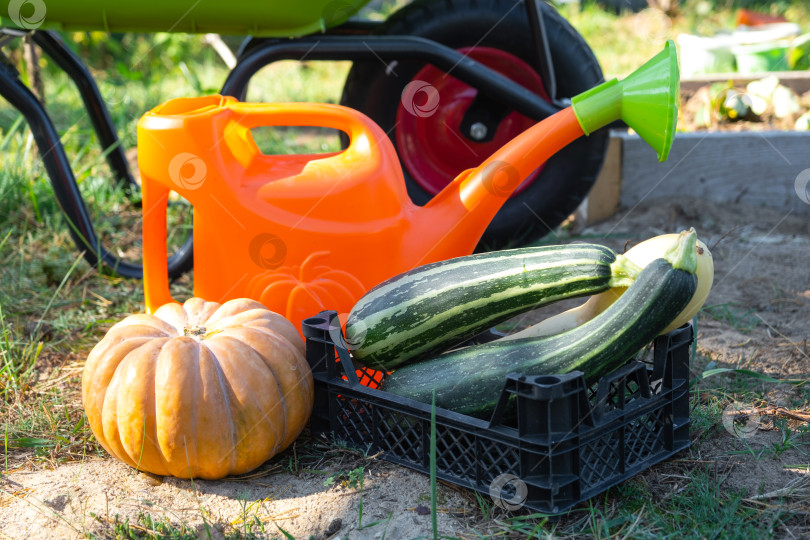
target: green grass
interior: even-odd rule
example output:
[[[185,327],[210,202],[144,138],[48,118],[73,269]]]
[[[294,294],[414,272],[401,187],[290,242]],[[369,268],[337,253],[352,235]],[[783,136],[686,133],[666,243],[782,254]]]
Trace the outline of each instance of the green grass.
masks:
[[[725,492],[720,490],[711,471],[700,467],[689,475],[689,480],[682,491],[672,494],[661,508],[654,507],[651,503],[654,499],[653,495],[637,483],[633,483],[619,490],[623,501],[626,506],[621,513],[626,514],[643,513],[645,529],[673,532],[663,536],[675,537],[675,531],[680,538],[709,538],[721,536],[725,538],[738,538],[742,539],[759,537],[762,533],[759,522],[760,513],[749,509],[742,504],[742,494]],[[626,516],[623,524],[628,523],[630,516]]]
[[[113,526],[114,535],[117,539],[146,540],[194,540],[198,538],[194,531],[188,527],[182,524],[177,525],[164,518],[162,519],[154,519],[151,515],[141,513],[135,522],[131,522],[128,518],[122,521],[116,516]]]
[[[715,305],[705,306],[702,309],[708,316],[715,320],[727,323],[732,327],[743,333],[749,333],[761,323],[761,319],[755,315],[756,310],[743,307],[728,303]]]
[[[584,37],[594,52],[606,76],[621,76],[629,74],[660,50],[668,39],[676,40],[679,33],[686,33],[711,36],[722,30],[734,30],[736,11],[743,4],[738,0],[720,0],[712,2],[705,0],[681,0],[679,13],[671,18],[653,10],[645,10],[639,13],[618,15],[601,9],[593,2],[573,2],[558,6],[559,11]],[[802,26],[804,31],[810,31],[810,5],[797,1],[766,2],[757,9],[777,15],[782,15]]]
[[[224,527],[219,527],[215,529],[203,528],[192,528],[186,524],[174,522],[166,517],[157,518],[148,513],[140,513],[135,520],[123,519],[116,515],[105,534],[88,533],[87,537],[93,539],[114,538],[118,540],[190,540],[223,538],[227,540],[255,540],[278,537],[276,533],[268,530],[264,523],[251,513],[251,507],[246,505],[244,519],[234,526]],[[98,521],[102,521],[99,516],[95,516]]]

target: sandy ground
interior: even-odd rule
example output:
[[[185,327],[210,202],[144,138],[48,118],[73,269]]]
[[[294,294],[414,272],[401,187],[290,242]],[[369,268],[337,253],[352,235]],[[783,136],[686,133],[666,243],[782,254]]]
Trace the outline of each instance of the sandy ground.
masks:
[[[117,519],[136,518],[139,513],[148,513],[154,518],[164,518],[174,523],[186,523],[200,537],[222,538],[227,525],[261,535],[262,529],[254,523],[258,520],[269,537],[283,536],[276,524],[296,538],[383,538],[403,538],[430,531],[430,514],[424,511],[429,503],[430,484],[428,478],[379,461],[365,471],[363,492],[344,485],[324,486],[325,475],[308,473],[297,475],[273,473],[246,481],[188,481],[169,477],[163,478],[136,472],[127,466],[110,458],[67,464],[50,471],[19,471],[6,477],[4,489],[16,492],[1,499],[0,530],[14,538],[70,538],[109,530],[109,525]],[[452,490],[442,489],[443,512],[438,515],[439,530],[444,534],[459,530],[463,524],[449,512],[457,510],[463,515],[465,499]]]
[[[0,538],[71,538],[93,533],[109,533],[115,520],[135,520],[141,512],[176,523],[185,523],[201,537],[220,538],[230,525],[244,529],[246,518],[255,533],[281,537],[278,525],[296,538],[410,538],[430,535],[429,478],[374,458],[339,449],[310,451],[304,442],[295,455],[289,451],[269,462],[249,479],[211,482],[158,478],[135,471],[113,459],[94,457],[49,469],[32,465],[0,477]],[[693,363],[693,373],[700,374],[709,360],[719,367],[744,367],[776,377],[810,377],[807,341],[810,317],[810,219],[772,209],[710,204],[699,200],[684,199],[677,202],[653,201],[581,231],[588,239],[618,248],[651,236],[694,226],[713,252],[717,277],[707,305],[727,305],[731,316],[701,317],[698,341],[701,361]],[[807,470],[790,465],[808,461],[793,448],[757,457],[745,448],[772,448],[783,436],[764,421],[752,438],[741,440],[721,430],[693,429],[694,448],[640,476],[655,495],[663,499],[687,487],[686,471],[702,466],[717,478],[721,489],[745,494],[767,503],[774,492],[809,480]],[[462,535],[488,530],[471,492],[439,485],[439,533]],[[768,404],[790,408],[796,395],[792,386],[783,384],[769,386]],[[328,486],[324,483],[331,473],[364,467],[362,490],[344,474]],[[810,523],[800,524],[789,534],[810,535]],[[299,469],[294,473],[285,470],[293,457],[299,458]]]

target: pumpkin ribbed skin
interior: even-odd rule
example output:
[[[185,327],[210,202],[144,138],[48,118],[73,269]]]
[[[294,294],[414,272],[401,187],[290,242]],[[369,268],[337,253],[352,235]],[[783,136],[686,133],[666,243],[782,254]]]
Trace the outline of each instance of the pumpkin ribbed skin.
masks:
[[[194,297],[183,304],[166,304],[151,315],[135,314],[114,325],[90,353],[84,369],[82,385],[83,404],[93,433],[107,452],[138,469],[160,475],[212,479],[250,471],[292,443],[307,422],[313,405],[313,382],[300,335],[290,322],[253,300],[237,299],[221,305]]]

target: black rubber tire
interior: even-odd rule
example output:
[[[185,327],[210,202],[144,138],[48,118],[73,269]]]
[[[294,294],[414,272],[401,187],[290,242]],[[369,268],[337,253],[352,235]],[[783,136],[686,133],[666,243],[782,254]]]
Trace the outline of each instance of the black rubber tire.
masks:
[[[594,182],[603,162],[607,143],[605,129],[588,137],[582,137],[553,156],[531,186],[509,199],[490,225],[478,245],[477,251],[525,245],[545,235],[565,220],[584,198]],[[377,31],[382,34],[418,36],[428,38],[454,48],[477,45],[495,48],[508,52],[535,66],[531,36],[523,1],[516,5],[514,0],[418,0],[391,16]],[[413,61],[396,63],[396,76],[387,72],[381,61],[355,62],[351,69],[344,87],[341,103],[364,112],[385,129],[396,146],[395,120],[403,88],[425,64]],[[543,3],[544,20],[557,83],[557,98],[572,97],[604,81],[601,69],[588,44],[553,7]],[[407,170],[403,170],[409,194],[416,204],[425,204],[432,196],[415,182]]]
[[[609,10],[617,14],[624,12],[638,12],[649,7],[647,0],[597,0],[597,3],[607,10]]]

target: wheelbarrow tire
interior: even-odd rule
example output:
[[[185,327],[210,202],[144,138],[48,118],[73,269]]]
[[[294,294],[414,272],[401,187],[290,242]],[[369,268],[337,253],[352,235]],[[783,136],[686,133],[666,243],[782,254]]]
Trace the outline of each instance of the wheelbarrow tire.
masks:
[[[649,7],[647,0],[598,0],[597,3],[606,9],[611,11],[617,14],[621,14],[623,12],[638,12]]]
[[[479,243],[478,251],[525,245],[545,235],[562,223],[580,204],[593,184],[602,164],[607,143],[607,135],[603,131],[581,138],[560,151],[548,161],[533,182],[508,200],[492,222]],[[474,46],[491,48],[508,53],[530,65],[537,65],[524,4],[515,5],[514,0],[418,0],[394,14],[376,31],[381,34],[420,36],[457,49]],[[363,111],[383,128],[397,147],[397,114],[403,89],[426,64],[414,60],[385,64],[376,60],[353,63],[344,87],[341,104]],[[541,4],[557,85],[557,98],[572,97],[604,81],[601,69],[588,44],[552,6]],[[403,170],[409,194],[416,204],[424,204],[433,197],[403,161]],[[464,136],[457,130],[459,140]]]

